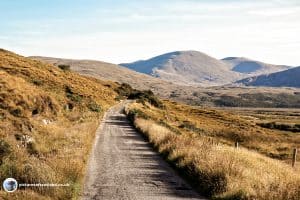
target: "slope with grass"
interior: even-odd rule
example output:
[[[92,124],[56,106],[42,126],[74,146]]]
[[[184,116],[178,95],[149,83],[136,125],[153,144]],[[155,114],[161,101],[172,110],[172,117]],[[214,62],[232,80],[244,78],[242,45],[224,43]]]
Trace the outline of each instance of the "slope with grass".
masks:
[[[300,198],[300,178],[298,169],[292,169],[290,165],[291,150],[296,147],[300,148],[300,135],[292,132],[264,128],[258,125],[254,122],[236,114],[225,111],[192,107],[180,104],[174,102],[164,101],[164,109],[158,108],[147,103],[134,103],[126,108],[126,112],[129,117],[137,128],[148,137],[151,143],[182,173],[187,176],[194,185],[203,193],[215,199],[288,199],[295,200]],[[242,148],[236,149],[232,146],[237,140]]]
[[[53,64],[57,66],[60,65],[67,65],[71,67],[71,70],[75,71],[83,75],[89,76],[104,80],[108,80],[121,83],[126,83],[132,86],[137,89],[143,90],[150,89],[157,93],[162,94],[160,95],[166,94],[166,95],[170,94],[170,91],[174,90],[179,86],[175,84],[169,82],[140,73],[133,71],[121,66],[109,63],[99,61],[89,60],[82,60],[68,59],[45,57],[35,56],[30,58]]]
[[[9,177],[13,177],[20,183],[46,183],[69,184],[68,187],[53,188],[47,187],[37,187],[21,188],[12,194],[0,191],[0,199],[70,199],[77,198],[81,189],[81,184],[87,159],[97,126],[105,110],[115,103],[116,94],[113,90],[118,86],[114,83],[81,76],[66,69],[61,69],[52,65],[29,59],[1,49],[0,54],[0,182]]]

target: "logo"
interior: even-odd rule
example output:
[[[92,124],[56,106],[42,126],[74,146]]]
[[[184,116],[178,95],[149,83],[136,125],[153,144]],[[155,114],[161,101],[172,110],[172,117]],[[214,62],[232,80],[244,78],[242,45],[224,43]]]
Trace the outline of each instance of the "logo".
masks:
[[[17,181],[13,178],[8,178],[4,180],[3,185],[3,189],[7,192],[11,192],[9,193],[16,191],[18,187],[18,185]]]

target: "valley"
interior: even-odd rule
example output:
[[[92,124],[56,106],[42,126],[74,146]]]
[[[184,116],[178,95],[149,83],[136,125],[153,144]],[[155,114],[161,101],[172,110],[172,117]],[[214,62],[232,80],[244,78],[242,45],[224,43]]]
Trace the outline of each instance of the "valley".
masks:
[[[145,74],[130,70],[121,66],[99,61],[52,58],[48,57],[39,57],[35,56],[30,58],[57,65],[69,65],[71,69],[83,75],[89,76],[100,79],[129,84],[133,87],[140,90],[150,90],[163,99],[169,99],[193,105],[204,106],[218,106],[241,107],[299,107],[300,95],[300,88],[290,87],[248,87],[238,84],[230,84],[222,86],[207,87],[203,87],[192,85],[180,85],[180,82],[172,81],[168,81]]]
[[[195,200],[300,200],[300,30],[300,0],[229,1],[221,0],[183,0],[167,1],[133,0],[129,1],[63,0],[42,1],[34,0],[0,1],[0,171],[0,200]]]
[[[98,61],[61,59],[45,57],[36,57],[26,58],[5,50],[1,50],[0,70],[1,74],[0,112],[1,156],[1,177],[13,176],[21,182],[33,183],[39,180],[70,184],[68,188],[50,189],[52,188],[20,190],[12,195],[17,199],[29,198],[48,199],[73,198],[114,198],[113,194],[106,190],[105,181],[92,184],[87,180],[103,180],[110,182],[117,178],[124,181],[131,172],[116,164],[123,161],[130,168],[130,160],[134,160],[139,165],[145,164],[133,155],[145,156],[138,153],[136,147],[126,153],[125,149],[117,149],[116,145],[131,143],[150,143],[165,161],[158,156],[147,159],[149,163],[161,163],[146,177],[139,180],[150,193],[137,193],[131,184],[122,184],[123,192],[117,192],[122,196],[132,198],[142,195],[146,198],[152,195],[182,198],[183,193],[177,188],[187,188],[185,195],[199,199],[198,192],[208,198],[221,199],[235,198],[240,199],[282,199],[286,194],[289,199],[296,200],[299,196],[299,161],[291,168],[293,149],[300,148],[300,133],[299,89],[288,87],[250,87],[229,85],[205,87],[181,85],[129,70],[120,66]],[[163,179],[152,179],[151,176],[162,170],[177,181],[170,183]],[[149,181],[161,185],[160,189],[147,185]],[[116,111],[114,106],[120,102],[128,102]],[[10,194],[0,191],[0,197],[6,199]],[[140,133],[146,138],[129,141],[129,138],[137,138]],[[110,165],[121,168],[116,171],[109,170]],[[142,172],[135,171],[130,177],[139,176]],[[180,176],[169,174],[174,168]],[[233,146],[238,141],[239,149]],[[167,167],[166,160],[173,169]],[[128,182],[137,183],[132,178]],[[103,116],[102,126],[98,127]],[[152,151],[149,145],[146,151]],[[122,109],[128,117],[127,121]]]

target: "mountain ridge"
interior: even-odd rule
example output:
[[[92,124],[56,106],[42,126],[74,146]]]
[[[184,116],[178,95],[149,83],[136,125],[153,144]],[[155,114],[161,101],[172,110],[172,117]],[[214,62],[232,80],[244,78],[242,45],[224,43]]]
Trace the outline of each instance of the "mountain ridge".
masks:
[[[147,60],[139,61],[132,63],[123,63],[119,65],[127,67],[130,69],[160,78],[164,80],[170,80],[179,84],[187,85],[191,85],[210,86],[219,85],[231,82],[232,77],[235,80],[239,79],[239,74],[235,72],[229,72],[227,64],[208,55],[197,51],[189,50],[191,51],[177,51],[171,52],[154,57]]]
[[[264,74],[272,73],[286,70],[292,68],[291,66],[270,64],[252,59],[244,57],[227,57],[220,60],[227,62],[231,67],[231,70],[249,75],[250,76],[254,76]]]
[[[135,71],[143,73],[179,84],[185,85],[208,86],[218,86],[227,84],[252,76],[282,71],[290,68],[289,66],[268,64],[263,62],[241,57],[228,57],[220,60],[198,51],[192,50],[186,51],[175,51],[156,56],[146,60],[141,60],[130,63],[121,63],[120,65]]]
[[[70,65],[71,70],[76,71],[83,75],[90,76],[98,79],[130,84],[134,88],[140,90],[152,90],[155,94],[164,99],[170,99],[176,101],[184,102],[193,105],[218,106],[220,101],[238,102],[236,98],[243,98],[243,104],[231,104],[231,106],[237,105],[250,106],[254,103],[251,103],[257,94],[268,97],[267,96],[272,95],[274,98],[281,99],[276,97],[283,93],[289,95],[293,95],[300,92],[298,88],[294,88],[287,90],[284,88],[254,87],[247,87],[240,84],[211,87],[207,87],[180,85],[176,83],[172,83],[146,74],[139,73],[118,65],[106,63],[99,61],[92,61],[84,60],[86,61],[71,59],[66,59],[38,57],[32,57],[30,58],[57,65]],[[264,99],[269,99],[265,97],[263,100],[259,99],[257,105],[263,105],[270,106],[275,105],[274,102],[264,103]],[[293,105],[295,104],[289,101],[289,105]],[[288,105],[284,103],[283,107],[287,107]],[[249,94],[248,96],[244,96],[244,94]]]
[[[300,87],[300,66],[298,67],[293,68],[283,71],[269,74],[251,77],[237,81],[236,83],[245,85],[246,86],[258,86],[277,87]]]

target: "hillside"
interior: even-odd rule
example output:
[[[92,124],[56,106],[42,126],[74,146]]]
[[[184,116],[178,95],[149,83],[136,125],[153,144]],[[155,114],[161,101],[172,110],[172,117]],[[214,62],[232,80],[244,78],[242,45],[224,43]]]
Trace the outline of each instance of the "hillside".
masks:
[[[272,73],[286,70],[290,68],[292,68],[291,67],[283,65],[276,65],[264,63],[259,61],[253,60],[247,58],[239,57],[228,57],[221,60],[227,63],[231,66],[231,70],[237,72],[249,75],[250,76],[254,76],[259,75]]]
[[[131,63],[119,64],[135,71],[158,77],[164,80],[168,80],[178,84],[188,85],[209,86],[214,86],[227,84],[247,77],[276,72],[285,70],[292,67],[281,65],[273,65],[245,58],[233,57],[229,57],[219,60],[197,51],[178,51],[165,54],[146,60],[138,61]]]
[[[149,60],[139,61],[132,63],[124,63],[119,65],[124,66],[136,71],[158,77],[164,80],[168,80],[178,84],[191,85],[211,86],[216,85],[221,85],[226,84],[239,79],[242,75],[240,73],[231,71],[229,70],[230,66],[224,62],[209,56],[203,53],[195,51],[177,51],[158,56],[150,59]]]
[[[164,106],[159,108],[148,103],[131,103],[125,110],[128,117],[136,127],[170,163],[189,179],[199,191],[212,199],[225,200],[231,199],[256,200],[281,199],[298,200],[300,196],[300,183],[299,168],[291,168],[291,155],[293,148],[300,147],[300,138],[298,126],[299,118],[299,110],[292,109],[286,110],[250,109],[246,112],[242,110],[238,112],[233,109],[222,110],[210,108],[193,107],[169,101],[163,101]],[[269,126],[261,125],[262,121],[270,121],[278,126]],[[286,128],[295,128],[298,132],[290,131]],[[234,147],[235,142],[239,142],[239,148]]]
[[[258,86],[277,87],[295,87],[299,88],[300,86],[300,67],[296,67],[296,68],[289,69],[284,71],[265,75],[256,76],[244,79],[236,82],[237,83],[242,84],[248,86]]]
[[[62,64],[70,66],[72,70],[84,75],[90,76],[104,80],[108,80],[121,83],[127,83],[133,86],[134,88],[142,90],[147,90],[149,89],[163,97],[167,97],[172,91],[179,87],[185,88],[185,87],[174,84],[170,82],[166,81],[150,76],[137,72],[133,71],[121,66],[99,61],[89,60],[83,60],[67,59],[44,57],[39,56],[29,57],[32,59],[38,60],[53,64],[57,66]]]
[[[107,63],[99,61],[67,59],[43,57],[39,57],[35,56],[30,58],[57,65],[70,65],[72,70],[76,71],[83,75],[91,76],[103,80],[109,80],[117,82],[130,84],[133,88],[143,90],[152,90],[157,95],[164,99],[170,99],[194,105],[215,106],[231,106],[253,107],[257,106],[276,107],[300,107],[300,103],[297,103],[300,98],[300,95],[295,95],[300,92],[300,89],[292,88],[287,89],[285,88],[260,88],[222,86],[209,87],[191,86],[178,85],[146,74],[139,73],[121,66]]]
[[[1,49],[0,54],[0,182],[9,177],[13,177],[20,183],[54,183],[69,184],[69,187],[57,188],[41,187],[21,189],[11,195],[0,190],[0,199],[75,199],[79,193],[87,159],[99,121],[105,110],[115,103],[116,94],[113,89],[117,87],[115,83],[81,76],[68,70],[62,70],[55,66],[26,58],[5,50]]]

